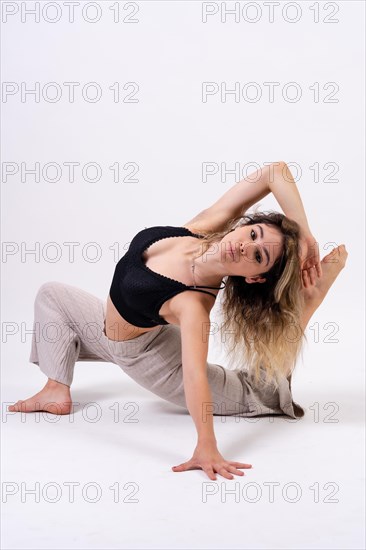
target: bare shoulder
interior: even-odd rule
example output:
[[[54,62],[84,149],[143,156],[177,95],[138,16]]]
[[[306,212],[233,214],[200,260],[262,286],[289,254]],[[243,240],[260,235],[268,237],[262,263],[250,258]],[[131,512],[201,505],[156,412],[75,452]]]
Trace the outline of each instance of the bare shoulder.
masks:
[[[196,318],[203,319],[209,319],[210,312],[215,302],[214,296],[199,292],[187,290],[176,295],[172,301],[170,308],[175,317],[180,321]]]

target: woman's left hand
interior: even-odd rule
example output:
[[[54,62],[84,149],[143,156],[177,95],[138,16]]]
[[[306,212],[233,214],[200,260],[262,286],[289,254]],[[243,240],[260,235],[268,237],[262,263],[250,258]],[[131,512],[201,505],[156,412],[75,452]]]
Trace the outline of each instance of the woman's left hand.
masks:
[[[320,263],[319,247],[317,241],[311,233],[301,234],[299,243],[300,247],[300,254],[301,270],[308,270],[308,274],[311,268],[315,267],[316,272],[319,277],[322,275],[321,262]]]
[[[212,480],[216,480],[216,473],[228,479],[233,479],[233,474],[241,476],[245,474],[239,469],[248,468],[252,468],[251,464],[229,461],[225,460],[214,444],[198,444],[191,459],[177,466],[172,467],[173,472],[179,472],[196,469],[200,469],[204,470],[208,477]]]

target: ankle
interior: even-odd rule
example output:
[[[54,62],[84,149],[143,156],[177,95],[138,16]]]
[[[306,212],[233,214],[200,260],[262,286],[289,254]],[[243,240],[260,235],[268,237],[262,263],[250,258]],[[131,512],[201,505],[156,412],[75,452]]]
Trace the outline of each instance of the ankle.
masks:
[[[48,380],[46,384],[46,387],[51,388],[68,388],[69,390],[69,386],[53,379],[48,378]]]

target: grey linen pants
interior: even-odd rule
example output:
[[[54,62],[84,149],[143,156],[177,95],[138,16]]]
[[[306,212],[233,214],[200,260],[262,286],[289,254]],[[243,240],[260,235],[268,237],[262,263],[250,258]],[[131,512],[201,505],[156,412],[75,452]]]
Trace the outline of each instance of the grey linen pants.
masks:
[[[163,399],[187,409],[183,381],[180,328],[175,325],[161,325],[155,330],[144,333],[135,338],[125,341],[113,341],[105,335],[106,302],[79,288],[60,282],[51,281],[42,284],[37,293],[34,305],[34,320],[31,350],[29,361],[37,365],[47,377],[70,386],[73,379],[75,361],[98,361],[114,363],[139,384]],[[281,379],[279,389],[273,394],[273,387],[266,386],[261,380],[256,385],[252,377],[245,369],[229,370],[218,364],[207,363],[207,374],[212,396],[212,408],[208,410],[214,415],[233,415],[249,417],[256,416],[285,415],[293,418],[302,417],[305,411],[292,400],[291,377]]]

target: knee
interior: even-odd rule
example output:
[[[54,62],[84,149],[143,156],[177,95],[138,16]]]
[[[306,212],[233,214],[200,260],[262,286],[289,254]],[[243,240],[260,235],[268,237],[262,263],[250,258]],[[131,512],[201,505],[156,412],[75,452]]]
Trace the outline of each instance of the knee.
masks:
[[[49,299],[51,297],[62,287],[62,283],[55,281],[47,281],[40,286],[36,295],[35,301],[37,302],[41,300]]]

